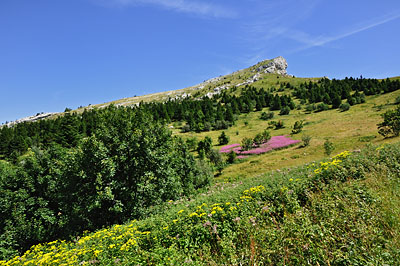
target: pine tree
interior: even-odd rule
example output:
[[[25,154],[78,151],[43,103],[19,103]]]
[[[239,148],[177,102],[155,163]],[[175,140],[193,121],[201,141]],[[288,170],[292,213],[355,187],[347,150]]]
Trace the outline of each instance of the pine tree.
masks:
[[[219,145],[225,145],[229,143],[229,138],[226,134],[225,131],[222,131],[222,132],[218,138]]]

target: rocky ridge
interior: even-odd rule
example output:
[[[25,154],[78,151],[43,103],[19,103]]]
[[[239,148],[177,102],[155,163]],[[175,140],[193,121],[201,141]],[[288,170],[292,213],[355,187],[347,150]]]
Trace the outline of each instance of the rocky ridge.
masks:
[[[6,126],[11,127],[17,124],[25,122],[32,122],[47,118],[53,115],[58,114],[56,113],[38,113],[38,114],[31,116],[23,118],[13,121],[4,124],[4,126]]]

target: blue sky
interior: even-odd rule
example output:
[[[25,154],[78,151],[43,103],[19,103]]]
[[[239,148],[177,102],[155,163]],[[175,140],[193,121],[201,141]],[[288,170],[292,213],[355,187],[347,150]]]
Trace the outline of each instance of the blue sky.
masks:
[[[13,120],[40,112],[60,112],[67,107],[72,108],[111,101],[120,98],[182,88],[199,83],[204,80],[250,66],[262,60],[282,55],[286,58],[289,65],[288,72],[296,76],[342,78],[346,76],[360,76],[380,78],[400,75],[400,0],[367,1],[290,0],[247,0],[239,1],[229,0],[54,0],[0,0],[0,122]]]

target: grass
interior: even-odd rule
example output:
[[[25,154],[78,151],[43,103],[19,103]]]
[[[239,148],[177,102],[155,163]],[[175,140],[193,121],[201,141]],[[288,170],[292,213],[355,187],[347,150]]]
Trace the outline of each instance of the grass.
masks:
[[[233,183],[219,182],[207,192],[196,197],[167,203],[154,209],[154,215],[146,219],[112,227],[93,233],[89,233],[71,242],[59,241],[35,246],[28,252],[7,262],[3,261],[0,265],[175,265],[183,264],[194,265],[314,265],[398,265],[400,257],[399,227],[400,223],[400,144],[367,147],[360,153],[344,153],[323,162],[265,174]]]
[[[281,168],[297,166],[306,163],[321,159],[325,156],[323,146],[324,140],[328,137],[335,147],[334,152],[340,152],[344,150],[356,150],[362,148],[368,143],[378,144],[395,142],[398,138],[393,138],[385,139],[377,133],[377,124],[382,121],[381,114],[387,110],[394,108],[393,101],[400,95],[400,91],[396,91],[391,93],[375,96],[370,96],[366,97],[366,103],[358,105],[352,106],[349,111],[341,112],[338,110],[331,110],[315,113],[308,114],[303,110],[292,110],[289,115],[279,116],[278,111],[274,111],[275,115],[273,121],[281,120],[285,123],[285,128],[277,130],[270,130],[272,136],[283,135],[289,135],[295,122],[299,120],[304,120],[304,127],[302,132],[291,137],[295,139],[301,140],[303,133],[312,137],[310,145],[304,148],[300,148],[300,145],[282,150],[274,151],[251,158],[231,165],[224,169],[221,175],[217,177],[218,180],[231,179],[240,179],[253,176]],[[229,144],[238,143],[245,137],[253,137],[268,127],[268,121],[259,120],[262,111],[268,111],[267,108],[259,112],[255,112],[241,115],[234,126],[224,131],[230,138]],[[215,131],[196,133],[192,132],[186,133],[180,133],[179,128],[174,128],[174,133],[185,138],[192,137],[196,137],[200,140],[207,136],[212,138],[215,149],[219,149],[218,142],[218,137],[222,131]],[[256,159],[259,163],[251,163]]]

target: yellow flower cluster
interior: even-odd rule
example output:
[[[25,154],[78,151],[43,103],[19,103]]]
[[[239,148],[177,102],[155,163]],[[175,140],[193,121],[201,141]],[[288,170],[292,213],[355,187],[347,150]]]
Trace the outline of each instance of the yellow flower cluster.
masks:
[[[126,225],[116,225],[111,228],[101,230],[85,236],[74,242],[59,241],[59,240],[44,244],[40,244],[33,246],[22,256],[18,256],[8,261],[0,261],[0,265],[4,266],[15,265],[84,265],[100,256],[103,252],[118,249],[123,252],[131,250],[137,246],[137,242],[140,238],[145,237],[151,232],[148,231],[140,232],[135,225],[136,220]]]
[[[344,159],[350,155],[352,154],[348,151],[345,151],[333,157],[331,161],[325,162],[320,162],[320,167],[314,170],[314,173],[317,174],[322,173],[323,171],[336,166],[339,165],[342,161]]]
[[[351,155],[351,152],[347,151],[344,151],[340,153],[333,157],[332,159],[344,159],[350,155]]]
[[[116,225],[110,228],[101,230],[84,236],[75,241],[69,242],[59,240],[48,243],[35,245],[22,256],[18,256],[8,261],[0,261],[0,266],[19,265],[85,265],[96,259],[112,257],[115,252],[120,254],[125,252],[129,253],[134,252],[139,248],[139,241],[143,239],[149,239],[150,231],[138,231],[137,221],[133,221],[124,225]],[[206,203],[199,205],[195,211],[186,215],[183,209],[177,212],[178,217],[167,224],[160,228],[168,234],[168,231],[175,226],[179,226],[180,222],[186,222],[188,218],[197,224],[199,218],[203,221],[210,216],[219,214],[223,216],[236,211],[240,205],[253,199],[256,194],[265,190],[264,186],[260,185],[244,191],[239,202],[235,203],[227,202],[214,204],[208,208]],[[152,239],[156,240],[158,236],[154,233]]]
[[[376,148],[376,151],[378,151],[384,148],[385,147],[385,143]]]
[[[249,189],[244,191],[243,193],[244,195],[255,194],[263,191],[264,189],[265,191],[265,187],[261,185],[255,187],[253,187]]]

